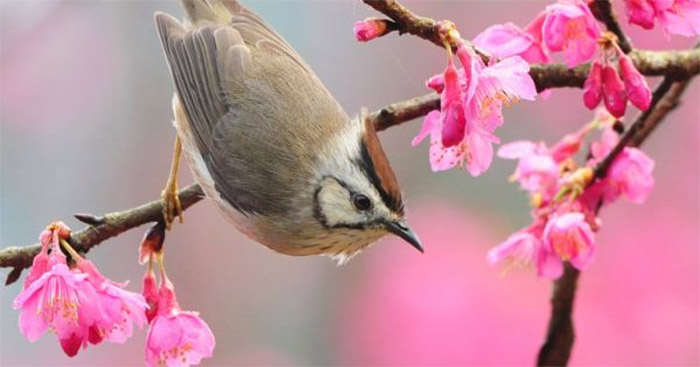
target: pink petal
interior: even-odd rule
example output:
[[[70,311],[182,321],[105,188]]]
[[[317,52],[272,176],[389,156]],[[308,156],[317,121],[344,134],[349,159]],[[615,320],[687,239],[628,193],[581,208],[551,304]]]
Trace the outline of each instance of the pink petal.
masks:
[[[493,156],[493,150],[492,143],[497,142],[497,138],[491,134],[480,130],[476,130],[470,134],[467,138],[466,167],[470,174],[475,177],[486,171],[490,166]]]
[[[444,72],[445,88],[441,96],[441,113],[440,118],[442,122],[442,144],[446,147],[451,147],[461,142],[464,136],[466,123],[464,112],[461,87],[459,81],[459,75],[451,58]]]
[[[522,230],[513,234],[500,244],[488,251],[487,260],[490,264],[499,263],[509,258],[519,259],[526,263],[530,263],[534,262],[534,257],[536,249],[537,249],[539,240],[530,233]]]
[[[587,78],[584,83],[583,94],[584,105],[591,110],[598,106],[603,98],[602,77],[602,66],[600,62],[596,60],[592,64]]]
[[[654,26],[654,21],[655,15],[654,10],[650,3],[646,0],[625,0],[626,10],[627,16],[630,23],[638,25],[645,29],[652,29]]]
[[[531,37],[513,23],[507,23],[494,25],[488,28],[478,35],[473,41],[474,45],[478,48],[488,52],[493,55],[499,58],[504,58],[515,55],[519,55],[529,49],[533,44]]]
[[[542,246],[537,255],[536,263],[537,275],[543,277],[550,279],[556,279],[560,277],[563,273],[563,263],[560,257],[553,253],[546,251]]]
[[[612,115],[619,118],[625,115],[627,99],[624,85],[615,68],[610,65],[603,66],[602,75],[604,102],[607,109]]]
[[[675,0],[672,7],[657,13],[659,21],[667,32],[688,37],[700,35],[700,1],[694,0]]]
[[[509,159],[520,159],[526,156],[535,152],[537,146],[534,142],[528,141],[517,141],[505,144],[501,146],[498,150],[497,154],[500,158]]]
[[[635,67],[631,59],[629,56],[622,54],[619,60],[620,71],[621,71],[628,97],[631,103],[641,110],[644,111],[649,108],[651,101],[651,91],[645,79]]]
[[[480,74],[479,82],[486,84],[487,90],[502,90],[509,95],[514,96],[520,99],[534,100],[537,92],[534,82],[529,73],[530,67],[528,63],[519,56],[513,56],[500,61],[494,65],[486,67]]]
[[[76,355],[80,349],[81,345],[83,345],[83,337],[73,333],[67,337],[59,340],[62,348],[68,357],[72,357]]]

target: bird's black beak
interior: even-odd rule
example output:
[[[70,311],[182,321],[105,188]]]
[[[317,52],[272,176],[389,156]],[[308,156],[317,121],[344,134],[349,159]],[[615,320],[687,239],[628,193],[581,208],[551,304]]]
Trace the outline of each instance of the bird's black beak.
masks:
[[[405,222],[400,221],[398,222],[387,222],[386,225],[387,230],[401,238],[407,242],[415,248],[422,253],[424,252],[423,247],[418,237],[408,226]]]

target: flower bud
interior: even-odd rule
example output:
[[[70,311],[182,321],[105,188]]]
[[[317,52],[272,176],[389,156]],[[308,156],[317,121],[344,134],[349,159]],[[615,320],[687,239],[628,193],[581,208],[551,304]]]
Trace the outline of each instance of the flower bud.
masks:
[[[612,65],[604,65],[602,71],[602,76],[604,103],[609,112],[614,116],[618,118],[624,116],[626,108],[627,97],[626,96],[625,87],[616,70]]]
[[[388,21],[384,19],[369,18],[362,21],[356,22],[353,28],[353,31],[357,40],[362,42],[366,42],[374,39],[384,35],[389,32]]]
[[[591,110],[600,104],[603,96],[602,91],[602,64],[597,60],[592,63],[587,79],[584,81],[583,94],[584,105]]]
[[[638,70],[637,70],[629,56],[621,54],[619,60],[619,64],[627,95],[631,103],[641,110],[645,111],[649,108],[651,101],[651,91],[645,79]]]

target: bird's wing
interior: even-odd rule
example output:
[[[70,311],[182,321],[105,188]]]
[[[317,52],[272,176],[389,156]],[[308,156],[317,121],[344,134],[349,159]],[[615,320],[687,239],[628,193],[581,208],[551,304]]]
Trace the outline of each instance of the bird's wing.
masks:
[[[223,80],[242,79],[246,69],[251,63],[250,51],[237,31],[229,27],[212,25],[188,29],[171,15],[157,12],[155,19],[157,27],[178,95],[185,111],[200,149],[204,149],[212,142],[212,132],[216,125],[229,110],[230,106],[227,100]]]
[[[155,20],[179,98],[200,152],[221,196],[243,214],[269,214],[286,211],[289,204],[291,182],[308,180],[310,167],[314,152],[307,147],[320,144],[346,121],[346,116],[338,104],[300,58],[282,39],[254,14],[243,10],[232,17],[231,25],[208,21],[193,22],[193,26],[184,25],[170,15],[157,12]],[[268,186],[267,190],[261,190],[260,185]]]

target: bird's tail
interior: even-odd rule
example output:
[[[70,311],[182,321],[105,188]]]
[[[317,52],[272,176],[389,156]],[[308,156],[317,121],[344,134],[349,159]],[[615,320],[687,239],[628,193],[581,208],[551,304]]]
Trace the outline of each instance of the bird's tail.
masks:
[[[196,24],[202,22],[212,22],[220,24],[229,24],[234,14],[238,14],[242,10],[242,6],[237,0],[179,0],[186,13],[188,20],[191,24]]]

